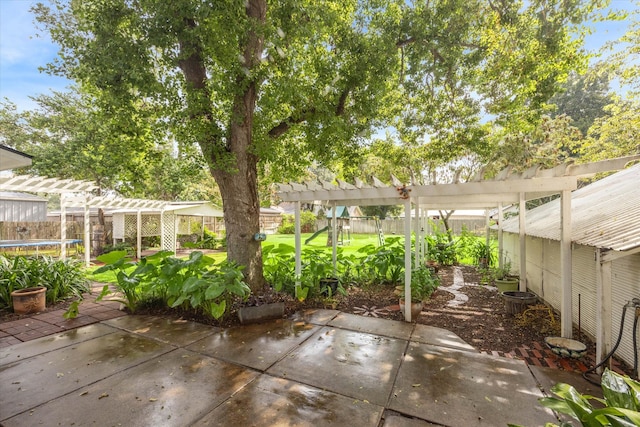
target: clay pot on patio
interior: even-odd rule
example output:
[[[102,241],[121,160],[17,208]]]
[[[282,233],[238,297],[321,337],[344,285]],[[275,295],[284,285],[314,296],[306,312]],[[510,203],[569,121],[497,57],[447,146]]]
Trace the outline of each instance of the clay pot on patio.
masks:
[[[412,322],[415,322],[422,311],[424,306],[425,305],[421,302],[412,302],[411,305],[411,318]],[[405,314],[405,302],[404,298],[399,300],[400,310],[403,315]]]
[[[11,292],[14,313],[19,314],[25,314],[41,312],[45,310],[46,306],[46,287],[42,286],[35,287],[32,287],[21,289]]]

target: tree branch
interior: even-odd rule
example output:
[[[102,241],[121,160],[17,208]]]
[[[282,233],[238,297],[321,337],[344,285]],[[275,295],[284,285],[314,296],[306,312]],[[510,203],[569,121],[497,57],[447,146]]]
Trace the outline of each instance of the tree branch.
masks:
[[[310,119],[313,115],[317,113],[317,108],[309,108],[311,109],[306,109],[296,116],[289,116],[274,127],[268,132],[269,137],[276,139],[286,133],[290,129],[292,125],[304,122]],[[335,116],[342,116],[345,111],[346,102],[351,89],[347,88],[341,92],[335,111]]]

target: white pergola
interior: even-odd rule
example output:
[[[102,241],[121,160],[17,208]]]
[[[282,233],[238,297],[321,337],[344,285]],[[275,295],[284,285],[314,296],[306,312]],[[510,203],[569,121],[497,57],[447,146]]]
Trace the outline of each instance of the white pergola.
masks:
[[[141,223],[140,218],[143,211],[156,210],[163,212],[171,202],[163,201],[139,199],[131,199],[114,196],[95,196],[92,192],[99,187],[93,182],[68,179],[49,178],[27,175],[0,177],[0,191],[11,191],[35,193],[60,194],[61,206],[61,258],[66,258],[66,246],[67,242],[66,229],[66,208],[84,208],[84,230],[83,243],[85,247],[85,265],[90,266],[90,250],[91,244],[90,227],[90,208],[119,209],[127,209],[137,212],[138,224],[138,231]],[[138,259],[141,255],[140,231],[138,232]]]
[[[321,200],[335,208],[337,204],[351,206],[386,205],[405,205],[405,283],[411,284],[411,233],[415,233],[417,241],[423,241],[424,233],[420,218],[427,209],[456,210],[462,209],[498,209],[498,225],[502,223],[504,206],[517,204],[519,208],[520,276],[519,290],[526,291],[526,256],[525,203],[529,200],[560,194],[561,219],[560,224],[562,293],[561,316],[561,332],[563,337],[572,338],[572,328],[571,213],[571,192],[577,188],[578,178],[592,176],[598,173],[622,169],[631,161],[638,160],[640,156],[628,157],[577,165],[569,163],[550,169],[543,169],[539,166],[533,167],[521,174],[511,174],[511,167],[501,171],[494,179],[485,180],[482,171],[470,182],[428,185],[413,184],[405,186],[392,176],[393,185],[387,185],[374,177],[371,185],[358,180],[353,184],[338,180],[336,185],[326,182],[314,182],[279,184],[278,196],[284,201],[295,203],[295,218],[296,276],[300,278],[301,270],[300,207],[302,202]],[[411,321],[411,312],[409,308],[411,291],[410,285],[405,287],[405,321]],[[424,248],[416,248],[416,261],[421,262],[424,255]],[[502,232],[499,227],[498,234],[499,253],[502,253]],[[337,250],[335,238],[333,244],[333,259],[335,268]],[[415,210],[413,222],[411,212],[412,206]],[[334,236],[336,225],[334,220]]]

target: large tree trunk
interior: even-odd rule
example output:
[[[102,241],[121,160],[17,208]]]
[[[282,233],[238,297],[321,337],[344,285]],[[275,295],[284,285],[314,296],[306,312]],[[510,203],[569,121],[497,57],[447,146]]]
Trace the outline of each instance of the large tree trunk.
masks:
[[[207,83],[208,79],[203,54],[203,47],[197,43],[197,39],[185,36],[180,39],[181,58],[179,64],[187,83],[187,97],[193,116],[200,120],[211,123],[208,136],[200,140],[201,149],[221,192],[227,240],[227,256],[229,260],[244,266],[245,279],[254,293],[262,291],[264,286],[261,246],[260,242],[254,240],[254,235],[259,232],[259,204],[257,178],[257,166],[258,158],[253,154],[252,145],[253,115],[256,103],[258,82],[254,76],[239,69],[235,84],[237,90],[233,99],[233,109],[229,125],[224,137],[221,129],[217,128],[210,109],[215,105],[208,105],[202,100],[210,100],[211,96]],[[247,16],[251,25],[245,38],[241,38],[239,47],[247,70],[255,70],[259,65],[264,45],[263,32],[257,28],[264,24],[266,19],[266,0],[247,0],[245,4]],[[186,18],[184,22],[186,29],[193,29],[197,27],[196,19]]]
[[[227,240],[227,255],[228,259],[244,266],[245,279],[254,293],[258,293],[264,289],[264,280],[262,262],[261,242],[255,240],[254,235],[260,231],[259,222],[260,210],[257,179],[257,165],[258,159],[252,152],[253,115],[257,97],[257,81],[248,78],[244,72],[237,75],[237,86],[244,89],[236,94],[233,105],[233,114],[229,126],[227,148],[234,157],[236,170],[225,167],[212,169],[212,174],[219,186],[222,198]],[[254,30],[249,31],[243,51],[244,62],[250,70],[258,66],[264,43],[263,36]],[[248,17],[263,25],[266,18],[266,0],[248,0],[245,5]]]
[[[215,170],[212,173],[220,189],[223,202],[223,208],[226,231],[227,247],[227,255],[228,259],[244,266],[245,279],[254,293],[258,293],[264,288],[264,279],[262,271],[262,261],[261,242],[254,240],[254,235],[260,231],[259,222],[260,207],[257,191],[257,170],[255,156],[246,153],[237,153],[237,161],[238,171],[234,172]],[[245,135],[234,135],[234,139],[240,139]]]

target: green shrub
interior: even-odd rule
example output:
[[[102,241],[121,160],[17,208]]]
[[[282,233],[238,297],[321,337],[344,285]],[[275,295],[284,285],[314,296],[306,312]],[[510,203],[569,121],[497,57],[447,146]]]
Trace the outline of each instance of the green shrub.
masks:
[[[312,212],[306,211],[302,211],[300,218],[301,233],[310,233],[315,231],[316,227],[316,216]],[[295,234],[295,216],[292,214],[282,214],[282,223],[278,229],[279,234]]]
[[[556,384],[551,390],[557,397],[539,398],[542,405],[559,413],[568,415],[579,422],[585,427],[617,426],[622,427],[640,426],[640,382],[634,380],[627,376],[623,376],[607,369],[602,375],[601,384],[604,400],[588,395],[583,395],[570,385],[562,383]],[[562,423],[559,427],[571,427],[572,423]],[[590,401],[595,401],[599,403],[598,408],[594,408]],[[558,427],[554,424],[547,423],[546,427]],[[508,425],[512,427],[518,427],[513,424]]]
[[[0,308],[7,308],[12,307],[12,299],[10,294],[15,290],[37,286],[43,286],[47,288],[46,297],[46,303],[51,304],[71,297],[82,298],[83,294],[90,290],[88,281],[83,274],[81,262],[73,259],[57,260],[47,256],[20,256],[10,257],[0,256]]]
[[[124,251],[101,255],[98,260],[106,264],[93,273],[95,274],[113,270],[117,279],[116,289],[120,296],[111,292],[109,285],[105,285],[98,300],[112,294],[114,300],[122,303],[133,313],[143,301],[160,298],[170,307],[191,308],[205,313],[216,319],[223,317],[229,310],[231,301],[235,298],[247,299],[251,290],[244,281],[241,267],[224,261],[216,265],[214,260],[198,251],[191,252],[188,259],[171,258],[172,252],[165,251],[143,258],[138,262],[132,262]]]

